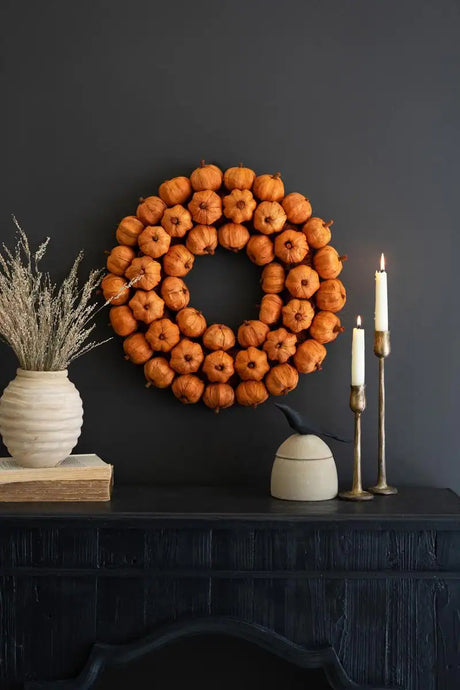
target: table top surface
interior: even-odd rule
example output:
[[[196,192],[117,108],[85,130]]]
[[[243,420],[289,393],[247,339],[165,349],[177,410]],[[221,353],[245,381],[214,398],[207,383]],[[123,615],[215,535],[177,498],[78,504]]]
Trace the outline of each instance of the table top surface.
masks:
[[[371,521],[375,522],[398,521],[425,521],[435,520],[460,523],[460,498],[452,490],[433,488],[401,488],[398,494],[393,496],[376,496],[373,500],[365,502],[353,502],[337,499],[318,502],[293,502],[274,499],[262,488],[236,487],[120,486],[115,488],[111,502],[47,503],[0,503],[0,519],[96,519],[110,520],[114,519],[183,520],[214,520],[283,521],[293,522],[302,521]]]

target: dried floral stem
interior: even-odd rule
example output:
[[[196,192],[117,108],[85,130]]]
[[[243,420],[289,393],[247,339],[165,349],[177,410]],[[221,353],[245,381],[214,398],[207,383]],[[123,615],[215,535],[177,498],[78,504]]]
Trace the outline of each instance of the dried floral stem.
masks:
[[[22,369],[33,370],[54,371],[66,369],[72,361],[107,341],[97,342],[86,342],[95,327],[94,319],[97,313],[113,300],[108,300],[103,306],[91,301],[103,275],[104,270],[92,270],[80,290],[77,274],[84,252],[78,254],[69,273],[59,287],[51,281],[49,274],[41,272],[39,265],[46,252],[49,238],[40,244],[36,252],[32,253],[25,233],[13,215],[18,237],[16,248],[12,251],[3,244],[0,254],[0,338],[12,348]]]

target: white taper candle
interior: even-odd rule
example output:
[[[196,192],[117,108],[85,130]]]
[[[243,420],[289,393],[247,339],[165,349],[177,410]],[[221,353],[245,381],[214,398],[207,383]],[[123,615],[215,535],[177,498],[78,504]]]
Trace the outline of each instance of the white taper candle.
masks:
[[[375,272],[375,331],[388,331],[388,304],[387,281],[387,274],[385,270],[385,262],[384,255],[383,252],[381,256],[380,271]]]
[[[361,317],[357,316],[357,327],[353,328],[352,347],[351,383],[352,386],[364,385],[365,381],[365,332],[361,324]]]

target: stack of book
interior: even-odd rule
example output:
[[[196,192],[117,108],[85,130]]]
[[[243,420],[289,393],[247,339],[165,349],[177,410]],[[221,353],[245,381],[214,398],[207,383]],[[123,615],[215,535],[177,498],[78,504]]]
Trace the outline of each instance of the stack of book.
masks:
[[[113,466],[106,463],[96,455],[92,454],[70,456],[59,465],[55,467],[43,468],[28,468],[17,466],[11,458],[0,458],[0,502],[53,502],[70,501],[74,502],[87,501],[110,501],[113,482]]]

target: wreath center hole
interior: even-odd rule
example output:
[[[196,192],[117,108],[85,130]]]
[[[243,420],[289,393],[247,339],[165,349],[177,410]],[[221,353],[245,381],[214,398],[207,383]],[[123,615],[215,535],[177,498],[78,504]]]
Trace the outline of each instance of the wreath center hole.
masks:
[[[193,268],[184,279],[191,294],[190,305],[201,311],[205,317],[208,324],[217,323],[222,323],[233,329],[235,333],[244,320],[251,319],[258,319],[259,305],[263,295],[260,285],[261,268],[253,264],[248,258],[244,250],[237,254],[218,247],[213,256],[196,256]]]

